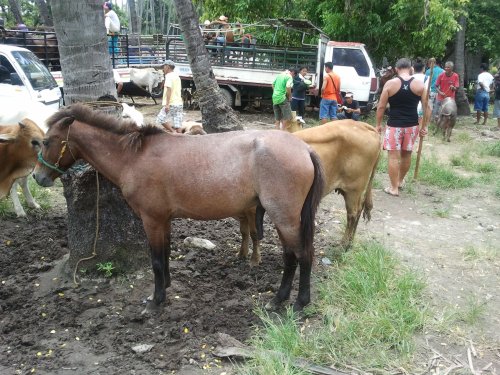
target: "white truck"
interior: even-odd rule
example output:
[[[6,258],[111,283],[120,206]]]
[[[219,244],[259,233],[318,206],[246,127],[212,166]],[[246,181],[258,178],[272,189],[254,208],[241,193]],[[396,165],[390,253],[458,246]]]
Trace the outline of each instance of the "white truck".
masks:
[[[309,78],[313,84],[306,99],[316,105],[319,101],[318,94],[322,84],[325,62],[332,62],[336,73],[341,77],[341,93],[352,92],[364,112],[372,108],[378,88],[378,80],[371,60],[363,43],[329,41],[325,33],[306,20],[284,19],[264,20],[256,25],[244,25],[246,32],[252,32],[251,42],[246,44],[238,36],[243,25],[231,24],[229,29],[217,30],[201,25],[202,35],[232,31],[236,37],[234,42],[220,45],[207,42],[206,46],[215,77],[228,103],[234,107],[243,107],[249,102],[270,100],[272,93],[272,83],[277,74],[288,68],[295,67],[308,67]],[[112,63],[125,83],[129,80],[130,67],[154,67],[161,70],[161,63],[168,58],[176,62],[176,69],[182,80],[183,88],[194,93],[196,89],[179,25],[172,24],[167,35],[119,35],[118,49],[111,54]],[[58,57],[46,53],[40,57],[48,65],[54,66],[54,60],[58,61]],[[291,37],[282,38],[291,42],[286,46],[276,44],[277,36],[286,33]],[[56,37],[50,33],[37,33],[37,38],[52,42]],[[62,88],[62,76],[60,71],[51,71],[58,83]],[[156,98],[162,95],[161,84],[150,93]],[[264,34],[275,36],[269,43],[258,38]]]
[[[39,102],[50,108],[57,109],[62,105],[62,98],[61,91],[52,75],[41,61],[30,51],[24,48],[20,47],[0,44],[0,101],[5,98],[22,102]]]
[[[363,43],[330,41],[323,32],[306,20],[281,19],[267,21],[277,32],[286,30],[301,34],[301,38],[295,38],[295,47],[260,44],[254,39],[251,44],[229,43],[227,45],[207,44],[209,54],[214,75],[228,102],[235,107],[244,106],[247,102],[270,99],[272,92],[271,85],[277,74],[288,68],[295,67],[307,67],[309,72],[308,78],[314,83],[309,91],[309,100],[318,101],[318,94],[321,88],[324,71],[324,63],[332,62],[336,73],[341,77],[341,93],[352,92],[364,112],[371,110],[378,87],[378,80],[371,60]],[[176,62],[176,70],[181,77],[185,88],[195,89],[183,39],[178,26],[172,24],[170,34],[166,42],[166,57]],[[214,29],[202,28],[202,33],[214,33]],[[238,32],[238,26],[234,25],[234,33]]]

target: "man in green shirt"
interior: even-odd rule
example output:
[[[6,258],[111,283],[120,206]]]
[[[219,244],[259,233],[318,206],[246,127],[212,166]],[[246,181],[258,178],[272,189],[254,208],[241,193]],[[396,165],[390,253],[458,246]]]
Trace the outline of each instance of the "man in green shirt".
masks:
[[[273,100],[273,108],[275,119],[275,125],[276,129],[280,129],[280,122],[283,122],[283,130],[286,130],[290,125],[290,121],[292,120],[292,116],[290,103],[293,84],[293,70],[287,70],[278,75],[275,79],[272,85],[273,89],[272,102]]]

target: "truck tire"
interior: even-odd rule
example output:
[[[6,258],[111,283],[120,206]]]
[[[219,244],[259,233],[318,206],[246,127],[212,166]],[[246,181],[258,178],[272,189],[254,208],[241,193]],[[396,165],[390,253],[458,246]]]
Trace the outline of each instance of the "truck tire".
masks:
[[[234,108],[234,96],[233,94],[229,89],[221,87],[220,90],[221,93],[227,104],[232,108]]]
[[[159,85],[158,87],[152,89],[151,96],[154,98],[162,98],[163,94],[163,85]]]

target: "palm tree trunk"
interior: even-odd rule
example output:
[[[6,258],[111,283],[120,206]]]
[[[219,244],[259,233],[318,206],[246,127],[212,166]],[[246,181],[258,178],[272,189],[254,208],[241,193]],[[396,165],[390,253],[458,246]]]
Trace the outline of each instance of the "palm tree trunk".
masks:
[[[461,15],[459,19],[460,30],[456,33],[455,48],[455,70],[459,76],[460,80],[459,88],[456,94],[457,114],[462,116],[466,116],[470,115],[470,108],[467,97],[465,93],[464,86],[465,64],[465,40],[466,20],[465,16]]]
[[[126,271],[137,269],[148,258],[145,251],[146,241],[141,222],[125,202],[119,189],[100,175],[98,185],[96,179],[96,172],[90,167],[82,171],[69,171],[61,177],[68,209],[68,240],[70,251],[69,266],[72,270],[81,258],[85,258],[92,254],[94,238],[98,227],[97,256],[80,265],[89,270],[96,270],[95,265],[100,262],[112,261],[116,268]],[[105,27],[102,0],[51,0],[51,5],[55,29],[58,37],[66,105],[79,101],[85,102],[94,101],[99,97],[107,94],[116,95]],[[99,196],[99,210],[95,208]],[[97,214],[101,224],[97,227]]]
[[[61,67],[64,80],[64,91],[66,104],[81,101],[85,102],[92,101],[105,94],[116,96],[116,91],[113,79],[111,61],[108,50],[108,44],[104,22],[104,17],[101,0],[81,0],[77,1],[57,0],[52,0],[51,5],[55,30],[58,38],[58,43],[61,60]]]
[[[48,8],[47,4],[45,0],[36,0],[40,14],[41,17],[45,26],[53,27],[53,23],[52,16]]]
[[[131,33],[139,33],[138,17],[137,12],[135,0],[128,0],[128,1],[130,16]]]
[[[241,123],[231,107],[228,106],[220,91],[209,61],[208,54],[201,33],[198,22],[198,16],[191,0],[174,0],[181,30],[184,36],[188,58],[189,59],[194,82],[199,93],[199,102],[203,120],[203,127],[209,132],[221,132],[242,129]]]
[[[22,24],[24,23],[23,20],[20,7],[18,1],[16,0],[10,0],[8,1],[10,9],[10,10],[13,15],[16,22],[16,24]]]

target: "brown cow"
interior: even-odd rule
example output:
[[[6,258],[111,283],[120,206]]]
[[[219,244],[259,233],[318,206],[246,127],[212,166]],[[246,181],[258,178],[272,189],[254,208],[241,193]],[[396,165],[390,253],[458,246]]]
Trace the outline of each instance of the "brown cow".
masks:
[[[344,197],[347,214],[347,225],[342,240],[342,246],[349,247],[355,234],[361,212],[366,220],[370,220],[370,212],[373,206],[372,197],[372,183],[381,148],[379,135],[374,127],[366,123],[352,120],[340,120],[292,133],[310,145],[320,158],[324,169],[325,181],[324,195],[328,194],[333,191],[337,192]],[[255,209],[246,212],[239,217],[242,240],[239,257],[247,257],[249,248],[249,237],[251,236],[253,244],[253,252],[251,258],[251,264],[256,265],[260,263],[260,248],[255,219],[256,213]],[[263,215],[258,213],[257,217]]]
[[[16,125],[0,125],[0,199],[6,197],[10,190],[17,216],[26,216],[17,196],[16,180],[24,178],[30,174],[36,164],[37,158],[37,154],[41,147],[44,136],[44,132],[32,121],[28,119],[24,119]],[[33,199],[27,188],[27,183],[25,178],[21,182],[29,205],[33,207],[39,207]]]

